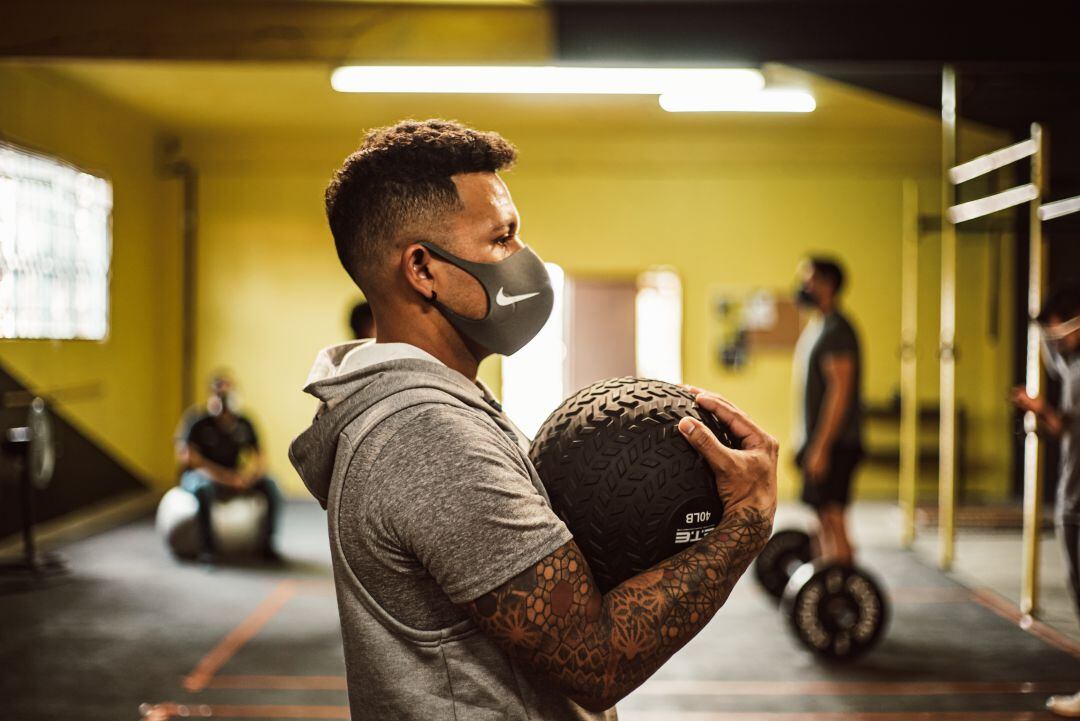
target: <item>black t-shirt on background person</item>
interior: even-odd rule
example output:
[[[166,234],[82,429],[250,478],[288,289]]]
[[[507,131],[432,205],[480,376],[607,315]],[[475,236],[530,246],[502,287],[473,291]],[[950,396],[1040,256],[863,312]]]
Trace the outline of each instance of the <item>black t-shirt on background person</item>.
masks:
[[[213,463],[229,469],[236,469],[240,462],[240,456],[246,450],[258,450],[259,442],[253,425],[244,416],[238,416],[229,424],[221,423],[215,416],[204,414],[192,423],[185,439],[203,457]]]
[[[859,341],[855,330],[847,318],[837,311],[821,317],[816,318],[804,329],[796,348],[795,361],[796,387],[801,386],[801,414],[796,417],[796,450],[800,453],[813,438],[819,422],[828,383],[823,368],[826,357],[833,355],[849,355],[854,363],[853,388],[833,445],[838,448],[857,449],[862,448],[861,387],[861,357]]]

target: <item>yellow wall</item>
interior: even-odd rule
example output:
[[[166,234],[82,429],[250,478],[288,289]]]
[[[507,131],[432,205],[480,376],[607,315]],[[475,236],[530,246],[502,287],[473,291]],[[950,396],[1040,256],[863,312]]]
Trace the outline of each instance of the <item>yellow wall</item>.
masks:
[[[853,276],[845,301],[864,338],[866,399],[881,403],[893,394],[898,377],[900,189],[903,178],[917,178],[926,208],[937,213],[939,128],[935,115],[844,88],[828,87],[819,112],[801,119],[740,116],[666,116],[643,104],[576,101],[568,105],[530,100],[504,112],[497,101],[455,102],[452,113],[426,112],[423,99],[410,101],[409,115],[448,114],[481,127],[499,129],[520,146],[522,160],[507,178],[524,218],[524,237],[547,259],[561,264],[571,275],[631,276],[654,265],[674,266],[683,277],[685,297],[685,379],[727,394],[784,441],[790,436],[790,354],[759,352],[742,372],[724,371],[715,360],[717,329],[708,306],[718,286],[758,286],[788,292],[799,256],[812,249],[837,254]],[[400,113],[357,103],[336,129],[179,129],[185,152],[200,170],[196,376],[225,365],[237,373],[246,405],[263,432],[274,472],[292,493],[304,494],[285,456],[288,442],[309,420],[315,404],[299,392],[316,350],[346,337],[345,313],[358,294],[338,265],[322,214],[322,193],[327,179],[367,127],[393,121]],[[0,68],[0,131],[112,178],[115,194],[111,337],[104,343],[2,342],[2,360],[38,388],[98,380],[105,395],[63,410],[140,474],[164,484],[171,477],[169,438],[179,410],[179,236],[176,186],[154,174],[155,123],[43,70]],[[986,309],[994,286],[1010,288],[1008,238],[998,279],[991,278],[988,238],[961,242],[960,343],[960,398],[972,415],[969,455],[977,462],[970,486],[981,498],[1002,498],[1008,489],[1010,415],[1003,401],[1011,376],[1010,293],[999,296],[998,341],[988,338]],[[936,368],[938,241],[932,234],[924,240],[921,285],[920,394],[931,403],[937,394]],[[867,469],[860,481],[862,496],[892,495],[896,471]],[[1003,138],[983,131],[967,132],[962,158],[1003,142]],[[497,386],[498,363],[487,363],[483,376]],[[793,491],[793,469],[782,472],[785,493]],[[875,430],[873,441],[888,444],[890,435]]]
[[[489,118],[473,119],[480,126],[498,128],[520,146],[521,162],[506,177],[523,216],[523,236],[547,260],[559,263],[572,275],[631,275],[655,265],[673,266],[683,275],[685,298],[685,379],[727,394],[782,439],[790,437],[790,354],[758,353],[743,372],[724,371],[714,360],[715,330],[707,307],[716,285],[760,286],[786,291],[793,286],[796,262],[809,249],[840,255],[853,275],[846,303],[864,338],[866,397],[874,402],[889,398],[898,384],[900,197],[902,178],[917,177],[928,205],[937,203],[938,126],[930,114],[913,127],[861,132],[719,119],[710,125],[673,119],[666,131],[581,126],[556,132]],[[202,173],[199,374],[223,364],[237,370],[247,403],[265,432],[275,472],[294,493],[300,489],[284,455],[289,439],[305,425],[315,405],[299,391],[316,350],[345,337],[344,313],[356,293],[338,265],[322,214],[322,192],[329,174],[352,148],[366,123],[358,119],[355,137],[310,139],[303,135],[191,137],[186,147]],[[1002,313],[1000,345],[987,344],[977,330],[986,320],[976,312],[988,293],[986,244],[963,243],[961,265],[966,274],[960,304],[962,402],[971,406],[979,436],[972,445],[985,471],[971,480],[985,497],[1004,495],[1010,455],[1002,440],[1009,427],[1003,398],[1010,374],[1007,313]],[[923,262],[923,333],[920,345],[922,392],[928,400],[936,397],[937,238],[927,238]],[[892,496],[896,470],[866,471],[861,481],[862,496]],[[987,133],[972,134],[972,148],[1002,141]],[[792,468],[784,468],[785,493],[793,491]],[[497,367],[487,365],[487,378],[497,380]]]
[[[60,411],[137,475],[162,488],[172,481],[173,468],[170,438],[179,409],[179,280],[178,275],[179,241],[172,188],[154,174],[154,129],[149,120],[47,70],[0,66],[0,138],[60,157],[112,181],[114,197],[112,275],[110,286],[110,331],[105,342],[0,340],[0,361],[30,387],[41,391],[89,383],[99,385],[99,397],[59,404]]]

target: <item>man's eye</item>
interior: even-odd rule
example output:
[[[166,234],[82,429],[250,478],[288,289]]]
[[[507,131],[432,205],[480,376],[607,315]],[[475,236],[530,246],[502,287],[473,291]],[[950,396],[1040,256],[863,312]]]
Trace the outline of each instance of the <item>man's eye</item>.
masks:
[[[512,239],[512,235],[507,235],[499,238],[496,242],[501,245],[505,245],[509,243]]]

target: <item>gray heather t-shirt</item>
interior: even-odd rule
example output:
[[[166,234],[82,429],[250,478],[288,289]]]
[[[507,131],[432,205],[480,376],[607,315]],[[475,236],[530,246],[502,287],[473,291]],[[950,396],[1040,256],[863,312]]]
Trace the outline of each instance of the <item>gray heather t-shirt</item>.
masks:
[[[534,485],[507,432],[501,434],[472,411],[452,406],[431,404],[401,412],[379,425],[365,441],[365,452],[377,455],[368,475],[347,475],[342,490],[342,523],[358,532],[342,539],[346,558],[381,606],[405,625],[424,630],[448,627],[467,618],[459,604],[471,601],[516,576],[570,540],[571,534]]]
[[[305,390],[321,402],[311,425],[290,445],[290,458],[310,492],[327,509],[328,530],[342,629],[351,718],[360,721],[616,721],[616,712],[587,712],[544,676],[519,665],[473,623],[460,606],[503,584],[533,566],[572,538],[554,512],[527,454],[526,443],[487,389],[415,349],[358,343],[328,348],[318,356]]]
[[[1061,383],[1061,397],[1057,408],[1065,417],[1064,431],[1060,439],[1060,459],[1055,514],[1059,521],[1071,523],[1080,523],[1080,354],[1065,356],[1048,344],[1044,344],[1043,349],[1048,374]]]

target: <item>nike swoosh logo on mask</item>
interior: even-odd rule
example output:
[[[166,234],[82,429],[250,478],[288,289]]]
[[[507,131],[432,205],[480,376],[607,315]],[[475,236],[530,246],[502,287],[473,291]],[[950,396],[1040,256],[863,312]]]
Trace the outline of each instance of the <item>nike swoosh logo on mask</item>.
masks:
[[[495,299],[496,303],[501,306],[509,306],[519,302],[533,297],[539,295],[539,292],[535,292],[511,296],[505,295],[504,288],[500,288]]]

